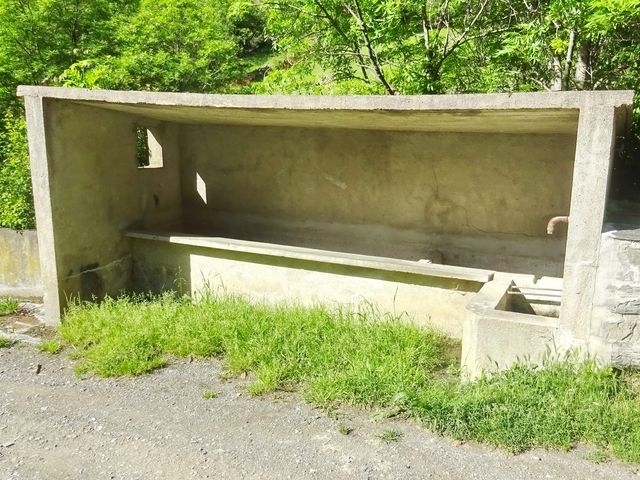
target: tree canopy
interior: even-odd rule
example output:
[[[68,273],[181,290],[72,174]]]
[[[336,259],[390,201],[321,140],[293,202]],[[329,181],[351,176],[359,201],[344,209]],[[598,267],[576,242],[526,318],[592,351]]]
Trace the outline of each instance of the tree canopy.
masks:
[[[414,94],[611,89],[640,89],[640,0],[133,0],[3,0],[0,4],[0,169],[24,155],[24,142],[20,140],[21,104],[14,94],[18,84],[66,85],[76,87],[173,91],[246,93],[381,94]],[[636,108],[635,132],[626,149],[626,166],[637,161],[640,108]]]

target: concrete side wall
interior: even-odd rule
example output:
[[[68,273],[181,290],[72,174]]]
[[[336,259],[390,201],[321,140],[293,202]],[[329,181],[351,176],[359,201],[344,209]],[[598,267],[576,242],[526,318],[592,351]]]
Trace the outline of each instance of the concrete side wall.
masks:
[[[175,128],[170,125],[155,125],[163,131],[162,139],[165,168],[156,169],[139,169],[137,165],[135,127],[143,122],[131,116],[71,103],[48,100],[43,105],[44,129],[46,133],[46,151],[32,157],[33,170],[38,173],[34,179],[34,190],[36,205],[43,204],[48,208],[39,208],[38,227],[40,232],[41,222],[51,222],[51,230],[44,228],[40,244],[41,257],[47,262],[55,262],[47,271],[44,281],[58,292],[57,307],[53,295],[45,296],[48,320],[55,322],[68,297],[90,298],[94,296],[113,295],[131,287],[131,258],[129,241],[121,235],[121,230],[131,226],[157,226],[178,221],[181,211],[178,175],[179,163]]]
[[[464,324],[461,365],[463,376],[473,381],[484,373],[492,373],[509,368],[514,362],[521,361],[534,365],[541,365],[547,352],[554,353],[555,338],[557,334],[558,319],[508,311],[507,291],[511,283],[510,281],[491,281],[486,284],[470,302]]]
[[[9,229],[0,228],[0,297],[14,297],[28,299],[42,298],[42,287],[37,237],[36,230],[17,231]]]
[[[466,304],[480,287],[480,283],[369,269],[235,252],[132,238],[135,284],[144,291],[180,288],[192,294],[207,288],[245,295],[256,301],[296,303],[306,305],[317,303],[335,305],[360,306],[370,304],[381,310],[404,318],[418,325],[434,327],[457,338],[461,338]]]
[[[602,235],[599,260],[597,270],[591,324],[590,350],[608,363],[612,362],[615,366],[640,368],[640,229],[634,230],[612,230]]]
[[[591,320],[596,284],[596,276],[608,189],[610,172],[612,167],[617,133],[621,132],[627,121],[627,108],[617,109],[612,106],[599,106],[581,110],[579,120],[569,225],[567,237],[567,246],[563,279],[563,296],[560,316],[561,344],[563,349],[581,348],[585,352],[592,330]]]
[[[404,132],[295,128],[211,126],[183,126],[181,132],[184,219],[193,227],[208,229],[213,233],[255,240],[280,242],[315,247],[413,259],[423,258],[430,249],[444,252],[444,262],[482,268],[499,268],[494,265],[480,265],[482,254],[502,259],[502,263],[512,271],[552,275],[560,275],[564,254],[563,234],[553,239],[546,236],[546,224],[551,216],[567,213],[569,209],[575,140],[572,135],[537,135]],[[525,246],[530,243],[528,260]]]

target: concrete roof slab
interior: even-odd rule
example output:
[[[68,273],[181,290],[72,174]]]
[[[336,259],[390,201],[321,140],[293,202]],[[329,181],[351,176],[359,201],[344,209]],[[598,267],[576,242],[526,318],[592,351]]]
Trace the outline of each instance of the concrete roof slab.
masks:
[[[230,95],[94,90],[51,87],[20,86],[17,95],[77,102],[91,106],[116,110],[148,118],[179,123],[272,126],[291,126],[323,128],[342,128],[439,132],[546,133],[575,134],[580,109],[600,104],[628,109],[633,99],[633,91],[554,92],[536,93],[393,96],[334,96]]]

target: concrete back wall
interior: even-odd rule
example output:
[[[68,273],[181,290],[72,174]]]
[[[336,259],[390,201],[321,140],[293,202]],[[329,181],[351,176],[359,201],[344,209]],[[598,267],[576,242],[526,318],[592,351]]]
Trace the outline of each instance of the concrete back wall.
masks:
[[[546,233],[548,218],[569,212],[575,140],[574,135],[555,135],[412,132],[269,127],[185,126],[181,127],[183,214],[190,227],[242,238],[418,260],[439,249],[444,255],[444,263],[549,275],[561,275],[564,254],[563,232],[551,239]]]
[[[12,297],[24,299],[37,299],[42,297],[42,287],[37,237],[35,230],[16,231],[11,229],[0,228],[0,297]]]

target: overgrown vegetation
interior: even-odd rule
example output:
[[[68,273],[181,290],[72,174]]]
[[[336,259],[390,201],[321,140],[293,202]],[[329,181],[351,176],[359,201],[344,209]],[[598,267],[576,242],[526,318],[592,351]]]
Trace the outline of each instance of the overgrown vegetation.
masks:
[[[19,302],[17,300],[10,298],[0,298],[0,315],[5,315],[15,313],[19,310],[20,306]]]
[[[311,308],[253,305],[242,298],[207,296],[197,304],[188,299],[166,295],[156,299],[127,298],[72,306],[61,328],[61,336],[73,347],[79,374],[95,373],[102,376],[137,375],[162,366],[173,356],[222,357],[228,376],[249,374],[251,394],[261,394],[278,390],[300,390],[307,401],[317,406],[332,410],[347,405],[378,409],[417,418],[433,430],[456,438],[483,441],[517,452],[537,446],[567,449],[579,441],[589,442],[625,460],[640,462],[640,375],[601,369],[589,362],[550,361],[546,368],[539,370],[518,364],[506,372],[471,383],[460,383],[458,377],[448,373],[459,362],[452,353],[458,346],[436,332],[417,329],[390,318],[382,318],[374,312],[331,311],[322,307]]]
[[[73,2],[66,0],[4,0],[0,5],[0,143],[0,226],[26,228],[34,226],[21,105],[14,92],[18,84],[62,85],[71,87],[204,92],[352,94],[416,94],[472,92],[616,89],[640,89],[640,0],[449,0],[445,1],[343,0],[98,0]],[[634,129],[617,167],[612,193],[623,198],[639,201],[638,156],[640,141],[640,111],[637,107]]]

